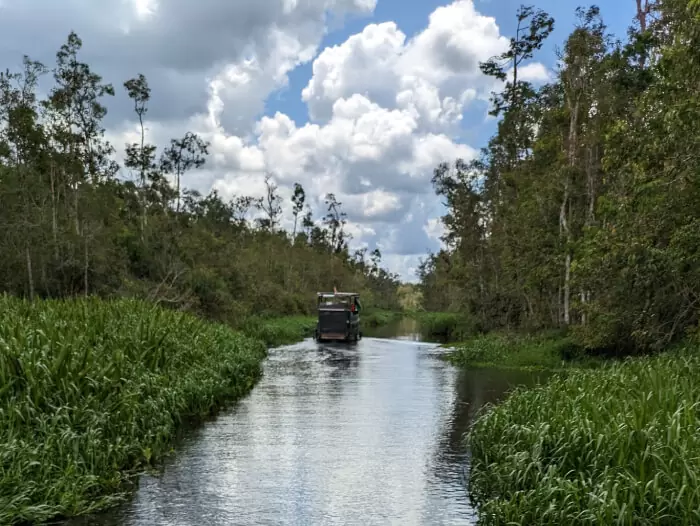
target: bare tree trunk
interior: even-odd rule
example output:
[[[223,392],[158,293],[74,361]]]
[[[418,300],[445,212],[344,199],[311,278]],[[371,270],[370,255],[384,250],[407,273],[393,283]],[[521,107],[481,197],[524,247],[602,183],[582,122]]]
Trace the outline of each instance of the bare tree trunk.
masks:
[[[89,274],[88,276],[89,271],[88,242],[87,237],[85,237],[84,242],[84,296],[86,297],[88,296]]]
[[[563,307],[563,287],[560,285],[558,289],[557,298],[557,325],[561,324],[563,320],[563,313],[562,309]]]
[[[178,213],[180,212],[181,192],[181,174],[179,169],[177,172],[177,197],[176,212]]]
[[[57,263],[59,258],[58,245],[58,237],[57,233],[58,229],[57,218],[57,202],[56,191],[55,168],[54,164],[52,163],[50,171],[51,196],[52,206],[52,232],[54,247],[54,256]]]
[[[641,32],[646,31],[647,27],[647,17],[650,12],[650,7],[649,0],[644,0],[644,4],[641,0],[636,0],[636,17],[639,22]]]
[[[80,236],[80,232],[79,209],[79,197],[78,184],[76,181],[74,192],[74,208],[75,218],[74,216],[75,231],[77,236]]]
[[[596,190],[595,176],[593,166],[594,161],[597,157],[598,147],[588,148],[587,177],[588,209],[586,219],[586,225],[591,226],[595,220],[595,212]]]
[[[571,295],[570,290],[571,257],[570,253],[567,253],[565,260],[565,278],[564,285],[563,312],[564,322],[567,327],[570,323],[570,299]]]
[[[567,207],[569,199],[569,190],[568,175],[565,184],[564,196],[562,202],[560,210],[560,228],[563,235],[565,246],[565,266],[563,292],[563,320],[566,326],[570,324],[570,277],[571,257],[569,245],[570,239],[570,231],[567,218]]]
[[[567,172],[564,185],[564,194],[561,205],[560,212],[560,231],[563,235],[565,243],[565,264],[563,310],[565,326],[570,324],[570,284],[571,266],[572,258],[570,245],[571,241],[571,230],[567,216],[568,211],[570,204],[570,188],[570,173]],[[576,158],[577,136],[577,125],[579,106],[578,97],[570,107],[571,112],[568,142],[568,166],[570,170],[575,166]]]
[[[636,17],[640,25],[640,32],[644,33],[647,28],[647,18],[651,11],[652,6],[650,4],[649,0],[636,0]],[[646,64],[646,54],[642,53],[640,57],[639,62],[640,67],[644,68]]]
[[[594,169],[593,168],[594,160],[597,156],[597,147],[589,147],[587,153],[586,175],[587,177],[587,192],[588,204],[585,223],[586,227],[591,227],[595,221],[595,206],[596,194]],[[589,298],[590,294],[589,290],[581,289],[580,294],[581,303],[584,308]],[[584,310],[581,314],[581,321],[582,325],[587,325],[587,316]]]
[[[45,263],[41,266],[41,278],[43,287],[45,291],[49,291],[49,284],[47,272]]]
[[[30,300],[34,300],[34,281],[32,267],[32,261],[29,247],[28,243],[25,243],[25,250],[27,270],[27,274],[29,289],[29,294]]]

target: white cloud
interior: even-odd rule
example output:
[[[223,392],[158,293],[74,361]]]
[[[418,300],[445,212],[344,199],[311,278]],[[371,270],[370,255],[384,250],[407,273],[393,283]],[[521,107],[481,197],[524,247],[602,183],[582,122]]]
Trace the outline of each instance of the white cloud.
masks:
[[[442,221],[439,217],[434,217],[428,219],[423,228],[428,237],[432,239],[439,240],[446,232],[445,226]]]
[[[448,131],[460,122],[465,106],[478,97],[486,98],[493,84],[479,72],[479,63],[507,48],[508,39],[501,35],[493,18],[481,15],[475,10],[472,0],[459,0],[447,6],[440,7],[431,14],[428,26],[409,40],[394,22],[368,25],[361,33],[352,36],[340,45],[324,49],[313,65],[313,76],[302,92],[302,97],[309,107],[311,117],[319,121],[328,121],[334,114],[333,106],[338,99],[360,94],[388,109],[398,109],[412,116],[420,129],[432,131]]]

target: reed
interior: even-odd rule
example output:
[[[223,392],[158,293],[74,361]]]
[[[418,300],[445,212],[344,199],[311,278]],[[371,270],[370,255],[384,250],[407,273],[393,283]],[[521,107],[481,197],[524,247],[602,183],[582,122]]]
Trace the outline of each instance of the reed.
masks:
[[[71,516],[92,512],[112,504],[123,497],[135,472],[171,451],[171,442],[180,424],[187,419],[203,417],[248,392],[261,374],[261,362],[267,352],[263,343],[218,324],[209,323],[187,314],[162,309],[134,300],[104,301],[95,299],[31,302],[0,296],[0,524],[43,521],[58,516]]]
[[[277,346],[294,343],[312,335],[317,322],[317,318],[312,316],[287,316],[289,317],[271,318],[253,317],[246,319],[240,328],[242,332],[251,337],[262,341],[268,346]]]
[[[536,388],[516,390],[502,405],[487,408],[478,418],[466,439],[471,453],[470,496],[480,511],[480,524],[700,524],[700,389],[696,386],[700,373],[700,360],[697,347],[650,358],[638,358],[605,365],[595,370],[573,369]]]
[[[449,345],[453,350],[448,359],[456,365],[471,367],[492,367],[526,369],[560,369],[572,366],[595,366],[602,362],[586,354],[573,338],[561,332],[543,332],[531,334],[503,333],[494,332],[475,336],[464,342]]]
[[[392,311],[380,309],[369,309],[362,312],[360,317],[362,326],[370,328],[383,326],[399,320],[405,315],[399,311]]]

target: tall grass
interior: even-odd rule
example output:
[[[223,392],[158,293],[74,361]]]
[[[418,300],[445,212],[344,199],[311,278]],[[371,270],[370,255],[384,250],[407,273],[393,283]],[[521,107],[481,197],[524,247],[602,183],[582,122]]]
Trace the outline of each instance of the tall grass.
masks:
[[[515,391],[503,404],[489,410],[478,418],[468,436],[471,455],[470,495],[481,511],[481,524],[635,524],[700,524],[700,389],[697,382],[700,377],[700,359],[697,348],[662,356],[609,364],[597,370],[572,370],[535,389]]]
[[[242,335],[222,325],[208,323],[186,314],[161,309],[134,300],[107,302],[95,300],[29,302],[0,296],[0,524],[11,524],[22,521],[37,522],[57,516],[70,516],[90,512],[111,504],[121,496],[132,472],[168,452],[178,425],[187,418],[204,416],[248,391],[261,373],[261,362],[266,352],[263,343]]]
[[[252,317],[245,320],[239,329],[250,337],[260,340],[269,346],[276,346],[293,343],[312,335],[317,322],[317,317],[311,316],[288,316],[290,317],[272,318]]]
[[[539,368],[556,369],[571,363],[581,364],[585,363],[590,365],[594,363],[592,359],[586,359],[583,350],[572,337],[560,332],[541,333],[534,334],[490,333],[475,336],[465,342],[452,345],[454,351],[448,358],[457,365],[474,367],[479,366],[489,366],[513,368]]]
[[[361,313],[361,325],[367,327],[378,327],[386,325],[399,320],[403,317],[403,313],[401,312],[378,309],[369,309]]]

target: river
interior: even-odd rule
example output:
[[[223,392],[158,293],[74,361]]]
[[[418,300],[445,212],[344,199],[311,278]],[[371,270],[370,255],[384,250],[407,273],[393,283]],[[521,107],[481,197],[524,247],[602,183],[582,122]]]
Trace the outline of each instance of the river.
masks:
[[[517,384],[533,384],[538,378],[532,373],[490,370],[459,370],[439,358],[444,351],[434,343],[422,342],[409,320],[374,331],[375,337],[365,336],[357,345],[317,344],[311,340],[271,350],[265,365],[265,375],[249,396],[215,419],[186,434],[156,474],[142,476],[135,496],[122,506],[101,515],[67,522],[72,526],[233,525],[292,525],[355,524],[448,525],[473,524],[476,518],[466,495],[467,454],[462,439],[479,407],[502,398],[508,389]]]

